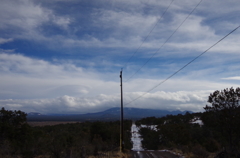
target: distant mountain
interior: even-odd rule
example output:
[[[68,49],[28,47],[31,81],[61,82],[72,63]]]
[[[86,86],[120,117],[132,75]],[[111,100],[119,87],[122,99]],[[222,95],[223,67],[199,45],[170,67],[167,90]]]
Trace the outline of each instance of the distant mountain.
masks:
[[[131,108],[125,108],[123,109],[124,113],[124,119],[138,119],[146,117],[153,117],[151,116],[158,117],[162,117],[167,115],[171,115],[184,114],[187,112],[175,111],[170,112],[172,111],[163,110],[149,109]],[[117,108],[112,108],[102,112],[94,113],[84,114],[82,115],[94,117],[107,118],[111,118],[109,117],[115,118],[119,118],[120,116],[120,108],[116,107]]]
[[[27,118],[29,121],[92,121],[101,120],[106,121],[115,120],[119,120],[120,116],[120,109],[119,107],[115,107],[101,112],[94,113],[80,114],[66,115],[62,114],[56,115],[37,115],[38,113],[35,115],[28,115]],[[183,111],[172,111],[162,110],[150,109],[130,108],[124,108],[124,119],[131,119],[135,120],[147,117],[162,117],[168,115],[186,114],[186,111],[182,112]]]
[[[38,116],[43,114],[35,112],[31,112],[26,115],[31,116]]]

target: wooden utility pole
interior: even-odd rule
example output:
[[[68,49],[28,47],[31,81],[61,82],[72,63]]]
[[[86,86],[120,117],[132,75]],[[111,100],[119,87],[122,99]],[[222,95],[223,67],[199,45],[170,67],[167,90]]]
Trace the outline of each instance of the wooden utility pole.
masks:
[[[120,72],[120,80],[121,94],[121,114],[120,129],[120,152],[123,152],[124,148],[124,144],[123,137],[124,139],[123,134],[123,98],[122,83],[122,69]]]

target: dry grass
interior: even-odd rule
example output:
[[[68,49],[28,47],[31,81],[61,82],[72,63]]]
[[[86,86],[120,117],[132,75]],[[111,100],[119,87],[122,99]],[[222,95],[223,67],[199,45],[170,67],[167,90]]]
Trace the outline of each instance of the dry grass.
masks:
[[[129,152],[123,153],[122,153],[118,151],[114,151],[110,152],[107,152],[101,153],[97,156],[91,156],[87,158],[126,158],[130,157],[129,154]]]

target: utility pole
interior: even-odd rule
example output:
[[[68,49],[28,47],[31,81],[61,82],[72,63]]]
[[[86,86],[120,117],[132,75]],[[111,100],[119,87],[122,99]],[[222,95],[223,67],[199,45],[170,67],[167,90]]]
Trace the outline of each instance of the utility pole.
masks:
[[[120,72],[120,80],[121,94],[121,114],[120,129],[120,152],[123,152],[124,148],[124,144],[123,137],[124,139],[123,134],[123,98],[122,83],[122,69]]]

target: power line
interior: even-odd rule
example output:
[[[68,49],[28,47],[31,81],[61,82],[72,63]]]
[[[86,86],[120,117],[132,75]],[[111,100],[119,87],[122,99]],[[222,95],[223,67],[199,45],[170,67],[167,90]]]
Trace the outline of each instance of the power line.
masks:
[[[199,2],[188,15],[181,23],[173,32],[166,40],[160,47],[147,61],[134,73],[124,82],[127,82],[128,81],[135,75],[149,62],[157,53],[157,51],[158,53],[160,49],[161,51],[161,49],[171,38],[177,31],[182,25],[190,16],[200,4],[202,1],[202,0],[199,1]]]
[[[165,82],[171,78],[179,72],[189,65],[201,56],[203,55],[216,45],[219,43],[231,34],[237,30],[240,26],[240,25],[237,27],[222,38],[216,42],[216,43],[211,46],[206,50],[193,59],[178,70],[164,80],[160,82],[160,83],[156,85],[152,88],[148,90],[148,91],[136,98],[132,100],[126,104],[125,105],[125,106],[132,103],[133,102],[137,100],[145,95],[149,92],[161,85]]]
[[[161,16],[157,21],[156,23],[145,38],[144,39],[143,41],[137,49],[128,60],[124,65],[123,67],[126,67],[127,66],[129,62],[138,51],[142,46],[150,35],[157,25],[162,18],[168,10],[173,2],[174,0],[171,1],[171,2]]]

